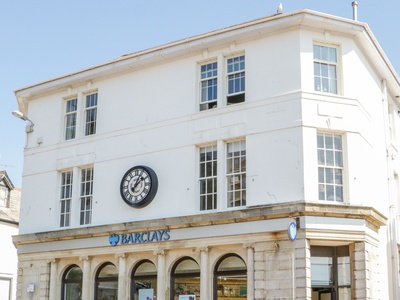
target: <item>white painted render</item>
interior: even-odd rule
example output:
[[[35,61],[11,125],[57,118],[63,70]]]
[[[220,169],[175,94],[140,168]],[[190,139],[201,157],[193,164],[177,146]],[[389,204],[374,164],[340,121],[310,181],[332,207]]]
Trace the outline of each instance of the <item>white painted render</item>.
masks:
[[[247,165],[247,208],[301,202],[318,203],[317,131],[340,133],[344,135],[344,204],[372,208],[387,218],[390,226],[394,225],[390,216],[390,207],[398,208],[398,196],[388,182],[399,170],[397,151],[400,147],[400,127],[393,126],[389,135],[388,130],[389,114],[393,124],[400,125],[399,110],[400,81],[366,24],[307,11],[262,19],[125,56],[108,63],[31,86],[16,91],[19,107],[34,123],[34,131],[28,134],[25,152],[19,235],[25,235],[88,227],[79,225],[79,201],[73,201],[71,227],[59,228],[60,171],[77,170],[81,167],[94,164],[93,220],[89,227],[209,214],[199,209],[198,166],[199,147],[217,143],[218,153],[225,153],[225,143],[245,138]],[[309,231],[302,238],[311,240],[311,244],[320,244],[328,236],[337,244],[348,244],[352,231],[358,239],[366,239],[377,248],[382,259],[379,288],[381,299],[393,299],[392,272],[386,244],[396,243],[393,232],[384,226],[377,230],[363,220],[314,217],[301,218],[303,229]],[[140,209],[130,207],[121,200],[119,186],[123,174],[134,165],[150,166],[157,174],[159,182],[157,195],[150,205]],[[93,91],[98,91],[97,130],[95,135],[84,138],[82,130],[83,114],[78,114],[77,138],[63,141],[65,101]],[[314,92],[313,43],[338,46],[338,95]],[[246,99],[244,103],[226,106],[226,82],[223,74],[225,58],[244,54],[246,61]],[[199,64],[218,60],[218,108],[199,112]],[[79,241],[54,241],[46,244],[20,245],[20,253],[60,251],[65,247],[79,248]],[[227,208],[225,181],[220,179],[217,213],[244,208]],[[224,225],[211,228],[208,237],[224,236],[218,229],[235,231],[241,224]],[[93,248],[105,246],[106,241],[94,238],[80,242],[92,244]],[[183,240],[197,235],[201,228],[181,229],[180,233],[191,232]],[[247,229],[237,230],[240,235],[253,234],[250,221]],[[274,222],[263,220],[271,227],[264,232],[275,231]],[[79,195],[79,186],[74,185],[73,195]],[[390,149],[395,154],[388,160],[387,154]],[[222,173],[225,161],[218,163]],[[340,230],[347,235],[340,241]],[[278,220],[279,228],[286,228]]]

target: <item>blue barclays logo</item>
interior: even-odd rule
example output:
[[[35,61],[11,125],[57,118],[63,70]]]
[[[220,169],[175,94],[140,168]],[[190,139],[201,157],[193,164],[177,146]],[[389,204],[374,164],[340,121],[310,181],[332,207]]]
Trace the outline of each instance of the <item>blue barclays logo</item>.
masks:
[[[164,230],[148,231],[143,232],[124,234],[111,234],[109,237],[109,242],[111,246],[115,246],[118,244],[122,245],[132,243],[140,243],[157,242],[166,241],[170,239],[169,229]]]

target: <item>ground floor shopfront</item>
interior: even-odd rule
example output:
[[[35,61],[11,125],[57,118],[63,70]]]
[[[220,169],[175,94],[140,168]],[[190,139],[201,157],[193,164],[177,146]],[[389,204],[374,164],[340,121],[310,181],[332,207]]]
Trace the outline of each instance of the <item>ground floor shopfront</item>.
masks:
[[[297,204],[253,208],[249,209],[151,221],[151,226],[136,222],[17,236],[13,239],[19,250],[18,299],[61,299],[65,300],[86,299],[106,300],[117,299],[172,299],[222,299],[226,300],[251,299],[375,299],[374,295],[382,292],[382,280],[385,276],[380,255],[380,238],[377,230],[386,222],[384,216],[369,208],[334,205]]]

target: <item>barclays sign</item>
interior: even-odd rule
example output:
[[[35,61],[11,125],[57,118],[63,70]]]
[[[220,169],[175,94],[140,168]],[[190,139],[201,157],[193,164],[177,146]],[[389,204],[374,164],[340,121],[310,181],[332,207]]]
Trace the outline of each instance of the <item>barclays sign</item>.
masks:
[[[170,229],[166,229],[164,230],[146,231],[142,232],[123,234],[111,234],[109,237],[109,242],[111,246],[121,245],[125,245],[130,243],[132,244],[136,244],[154,242],[159,242],[166,241],[170,239],[170,234],[169,236]]]

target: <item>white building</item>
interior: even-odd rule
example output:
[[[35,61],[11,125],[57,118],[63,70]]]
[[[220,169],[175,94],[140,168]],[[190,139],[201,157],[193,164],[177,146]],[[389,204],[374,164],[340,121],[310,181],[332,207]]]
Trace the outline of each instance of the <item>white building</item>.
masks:
[[[19,254],[18,299],[145,299],[154,295],[159,299],[213,299],[399,299],[397,229],[396,221],[399,205],[399,165],[397,152],[400,147],[399,97],[400,80],[369,28],[363,23],[307,10],[274,15],[123,56],[100,65],[16,90],[19,110],[35,124],[27,132],[19,235],[13,238]]]
[[[1,243],[0,252],[0,300],[12,300],[16,299],[17,274],[18,262],[17,250],[13,244],[12,237],[18,234],[19,214],[21,191],[19,188],[15,188],[6,171],[2,170],[0,173],[0,239]]]

